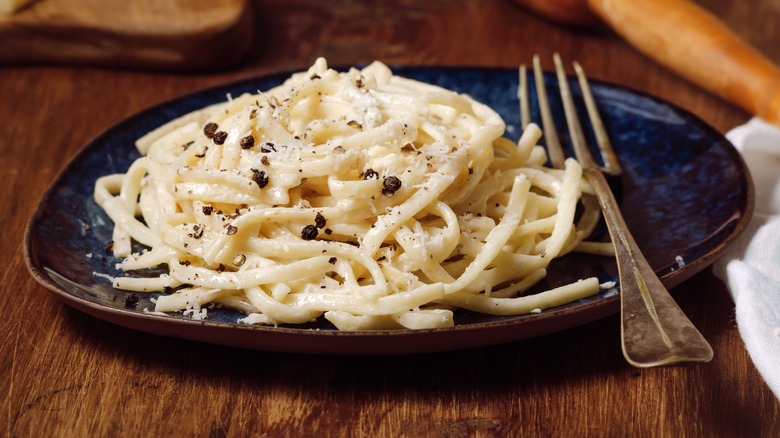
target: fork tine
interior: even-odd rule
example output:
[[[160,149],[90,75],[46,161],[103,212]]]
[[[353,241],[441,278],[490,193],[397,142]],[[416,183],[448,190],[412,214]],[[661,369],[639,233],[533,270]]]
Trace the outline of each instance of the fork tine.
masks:
[[[539,107],[543,125],[543,134],[546,140],[547,151],[551,165],[555,168],[563,168],[565,159],[564,153],[557,135],[557,131],[552,116],[550,107],[548,102],[543,73],[538,55],[534,55],[533,60],[534,73],[537,93],[537,102]]]
[[[592,127],[594,132],[604,165],[600,169],[608,174],[615,175],[621,174],[622,170],[605,129],[590,88],[588,80],[583,69],[579,63],[574,60],[573,64],[579,83],[580,87]]]
[[[569,86],[567,77],[559,54],[555,53],[553,57],[561,96],[567,123],[571,141],[577,160],[581,163],[583,167],[597,167],[591,156],[587,147]]]
[[[519,76],[519,83],[517,96],[520,104],[521,125],[521,129],[525,130],[530,123],[530,109],[527,79],[527,70],[525,64],[522,64],[519,68],[518,74]]]
[[[587,146],[563,65],[559,54],[555,53],[553,57],[571,141],[577,158],[581,163],[591,165],[610,175],[619,175],[622,170],[601,118],[586,75],[584,70],[578,62],[574,61],[573,64],[588,114],[592,129],[595,135],[603,164],[596,163],[593,159]],[[534,55],[533,64],[537,96],[549,158],[553,168],[563,168],[565,157],[552,116],[541,67],[539,55]],[[519,68],[519,78],[518,97],[520,104],[521,126],[524,130],[530,122],[529,99],[526,67],[524,63]]]

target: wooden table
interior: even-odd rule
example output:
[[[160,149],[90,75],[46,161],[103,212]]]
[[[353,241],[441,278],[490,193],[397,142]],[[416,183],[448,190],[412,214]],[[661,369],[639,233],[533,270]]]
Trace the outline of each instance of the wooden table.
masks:
[[[250,351],[150,335],[118,327],[71,310],[35,282],[25,269],[21,247],[24,227],[45,189],[81,146],[108,127],[143,108],[210,85],[269,72],[305,68],[319,55],[336,65],[365,63],[377,58],[391,64],[448,64],[513,67],[539,53],[548,60],[554,51],[583,62],[591,76],[649,92],[694,112],[722,133],[748,119],[749,115],[688,83],[645,58],[607,29],[576,30],[549,23],[507,1],[396,0],[380,3],[351,0],[265,0],[256,2],[257,35],[252,54],[238,69],[208,74],[181,74],[65,66],[23,66],[0,69],[0,182],[1,285],[0,314],[0,430],[8,436],[243,436],[345,435],[350,436],[586,436],[770,436],[780,431],[780,404],[763,382],[745,350],[734,321],[733,303],[722,283],[707,270],[672,290],[681,306],[712,344],[716,357],[709,364],[642,370],[630,367],[621,356],[617,316],[563,332],[521,342],[468,351],[395,357],[312,356]],[[780,13],[773,0],[736,2],[701,1],[704,6],[724,17],[731,27],[775,61],[780,63]]]

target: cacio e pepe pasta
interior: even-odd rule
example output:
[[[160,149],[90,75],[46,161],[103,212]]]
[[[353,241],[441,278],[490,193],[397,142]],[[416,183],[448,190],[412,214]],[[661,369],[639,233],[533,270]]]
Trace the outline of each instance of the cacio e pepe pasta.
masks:
[[[95,185],[95,198],[114,223],[113,252],[128,275],[112,278],[114,287],[131,291],[167,292],[156,299],[155,312],[183,312],[195,318],[207,317],[206,305],[218,303],[247,313],[242,322],[253,324],[299,324],[323,317],[342,330],[452,327],[455,307],[493,314],[517,314],[537,311],[595,294],[600,286],[594,277],[530,296],[523,293],[545,276],[550,261],[579,247],[595,226],[599,215],[577,161],[569,160],[562,171],[545,167],[546,153],[537,143],[542,131],[532,124],[516,143],[504,137],[505,123],[495,111],[465,95],[395,75],[379,61],[364,68],[337,73],[321,58],[308,71],[295,74],[282,85],[268,91],[243,95],[181,117],[138,139],[137,146],[142,155],[124,174],[103,176]],[[144,268],[167,267],[163,275],[144,276]],[[133,254],[133,240],[146,248]],[[575,224],[578,203],[585,211]],[[586,243],[589,250],[605,244]]]

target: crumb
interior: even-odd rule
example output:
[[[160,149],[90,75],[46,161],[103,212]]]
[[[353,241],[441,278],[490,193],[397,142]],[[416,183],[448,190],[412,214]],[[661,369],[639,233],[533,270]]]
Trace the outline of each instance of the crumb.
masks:
[[[617,283],[614,281],[608,281],[599,285],[599,289],[602,290],[607,290],[611,289],[615,287]]]

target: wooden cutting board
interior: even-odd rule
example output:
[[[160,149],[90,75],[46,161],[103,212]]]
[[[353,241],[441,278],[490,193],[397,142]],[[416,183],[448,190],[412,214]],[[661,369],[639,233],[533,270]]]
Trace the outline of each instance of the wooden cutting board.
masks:
[[[41,64],[79,64],[165,70],[216,70],[229,67],[237,62],[252,46],[254,21],[249,0],[39,0],[10,15],[0,15],[0,65]]]

